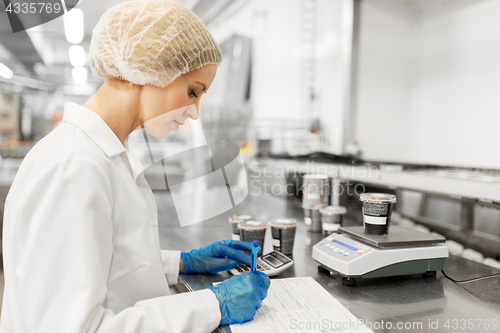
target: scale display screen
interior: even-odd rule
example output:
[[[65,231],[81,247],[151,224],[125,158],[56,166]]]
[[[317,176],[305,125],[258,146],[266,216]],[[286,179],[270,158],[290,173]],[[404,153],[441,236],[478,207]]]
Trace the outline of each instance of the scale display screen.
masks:
[[[344,243],[337,240],[333,240],[333,243],[335,243],[352,251],[357,251],[358,249],[349,245]]]
[[[270,255],[263,257],[263,259],[268,262],[272,266],[276,268],[282,266],[284,263],[275,257],[271,255]]]

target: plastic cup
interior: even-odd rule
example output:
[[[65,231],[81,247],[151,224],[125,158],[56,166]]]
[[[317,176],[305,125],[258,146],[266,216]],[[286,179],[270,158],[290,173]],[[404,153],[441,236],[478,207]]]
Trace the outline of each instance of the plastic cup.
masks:
[[[396,196],[391,194],[377,193],[365,193],[360,195],[360,199],[363,203],[363,221],[365,233],[381,235],[389,233],[390,220],[394,204],[396,203]]]
[[[256,239],[259,243],[259,245],[262,249],[259,251],[258,256],[262,255],[262,250],[264,247],[264,243],[267,226],[267,224],[260,221],[250,220],[248,221],[242,222],[238,224],[238,228],[240,235],[240,240],[248,242],[252,242]]]
[[[230,217],[229,218],[229,223],[231,223],[232,227],[232,239],[235,240],[240,240],[240,235],[238,227],[238,224],[252,219],[252,215],[234,215]]]
[[[270,222],[273,242],[273,247],[275,251],[278,251],[286,255],[290,255],[293,253],[294,237],[295,237],[297,221],[294,219],[284,218],[276,219]]]
[[[328,235],[338,230],[342,224],[343,219],[343,215],[347,212],[346,208],[342,206],[323,206],[320,210],[321,215],[322,229],[324,234]]]
[[[317,204],[326,205],[328,204],[330,193],[330,179],[328,175],[320,174],[307,174],[303,176],[302,192],[302,205],[304,209],[310,209]]]
[[[322,228],[321,223],[321,217],[320,210],[321,206],[322,205],[318,204],[311,209],[304,209],[304,212],[305,216],[304,221],[307,227],[307,230],[313,232],[321,232]]]
[[[304,192],[309,193],[316,193],[322,195],[329,195],[330,191],[330,179],[328,175],[318,174],[307,174],[303,176],[303,186]]]
[[[322,195],[314,193],[303,193],[302,204],[303,208],[310,209],[314,206],[318,204],[323,205],[327,205],[329,200],[329,195]]]

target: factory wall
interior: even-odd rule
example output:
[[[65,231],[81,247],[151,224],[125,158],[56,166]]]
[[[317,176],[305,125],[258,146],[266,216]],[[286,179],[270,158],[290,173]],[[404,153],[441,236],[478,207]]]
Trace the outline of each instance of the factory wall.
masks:
[[[313,2],[316,8],[314,12],[313,25],[311,36],[304,36],[304,31],[308,29],[304,25],[304,8],[309,1],[274,0],[270,1],[257,0],[246,2],[244,10],[236,10],[234,15],[227,15],[209,24],[208,27],[218,42],[222,43],[235,33],[252,39],[253,55],[251,97],[254,112],[253,119],[257,128],[264,127],[273,131],[281,131],[319,119],[323,133],[328,143],[328,149],[335,153],[342,153],[343,141],[343,117],[345,105],[348,98],[346,82],[350,74],[350,35],[352,23],[352,0],[321,0]],[[314,101],[311,108],[304,108],[304,99],[307,95],[304,82],[312,74],[314,90]],[[313,50],[308,50],[303,46],[308,37],[312,38]],[[310,74],[307,62],[312,54],[314,58]],[[218,84],[216,76],[213,86]],[[302,135],[295,130],[295,136]]]
[[[358,72],[355,110],[357,114],[357,120],[355,137],[358,141],[364,157],[368,159],[405,161],[411,158],[412,137],[411,133],[412,129],[413,86],[412,59],[413,54],[412,41],[414,33],[414,28],[411,24],[411,8],[407,3],[369,0],[362,2],[360,21],[358,60]]]
[[[498,90],[500,82],[500,22],[496,14],[500,11],[500,1],[489,0],[425,1],[416,3],[374,0],[365,0],[362,5],[359,70],[358,76],[356,136],[367,159],[492,168],[500,167],[500,154],[496,153],[500,136],[497,125],[500,121]]]

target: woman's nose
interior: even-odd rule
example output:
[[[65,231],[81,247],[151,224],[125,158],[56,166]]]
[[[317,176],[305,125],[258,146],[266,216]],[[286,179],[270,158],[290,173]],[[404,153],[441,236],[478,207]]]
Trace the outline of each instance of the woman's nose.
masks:
[[[198,111],[198,104],[193,104],[189,106],[185,112],[186,117],[190,118],[194,120],[197,120],[199,116]]]

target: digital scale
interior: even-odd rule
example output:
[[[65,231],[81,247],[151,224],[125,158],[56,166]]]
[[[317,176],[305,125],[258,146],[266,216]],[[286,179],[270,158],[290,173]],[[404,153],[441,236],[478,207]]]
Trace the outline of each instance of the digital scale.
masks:
[[[280,252],[276,251],[271,252],[262,256],[257,259],[257,265],[256,269],[264,273],[269,276],[273,276],[277,275],[283,271],[287,269],[293,265],[293,260],[286,256]],[[252,270],[247,265],[240,263],[233,268],[229,271],[234,275],[239,275],[250,272]]]
[[[437,271],[443,268],[444,262],[448,255],[448,248],[444,237],[434,234],[429,234],[398,226],[391,226],[389,234],[383,235],[366,234],[363,226],[339,227],[339,234],[334,233],[313,246],[312,258],[321,264],[320,269],[343,275],[342,284],[351,286],[356,284],[356,278],[370,278],[424,273],[428,276],[435,276]]]

